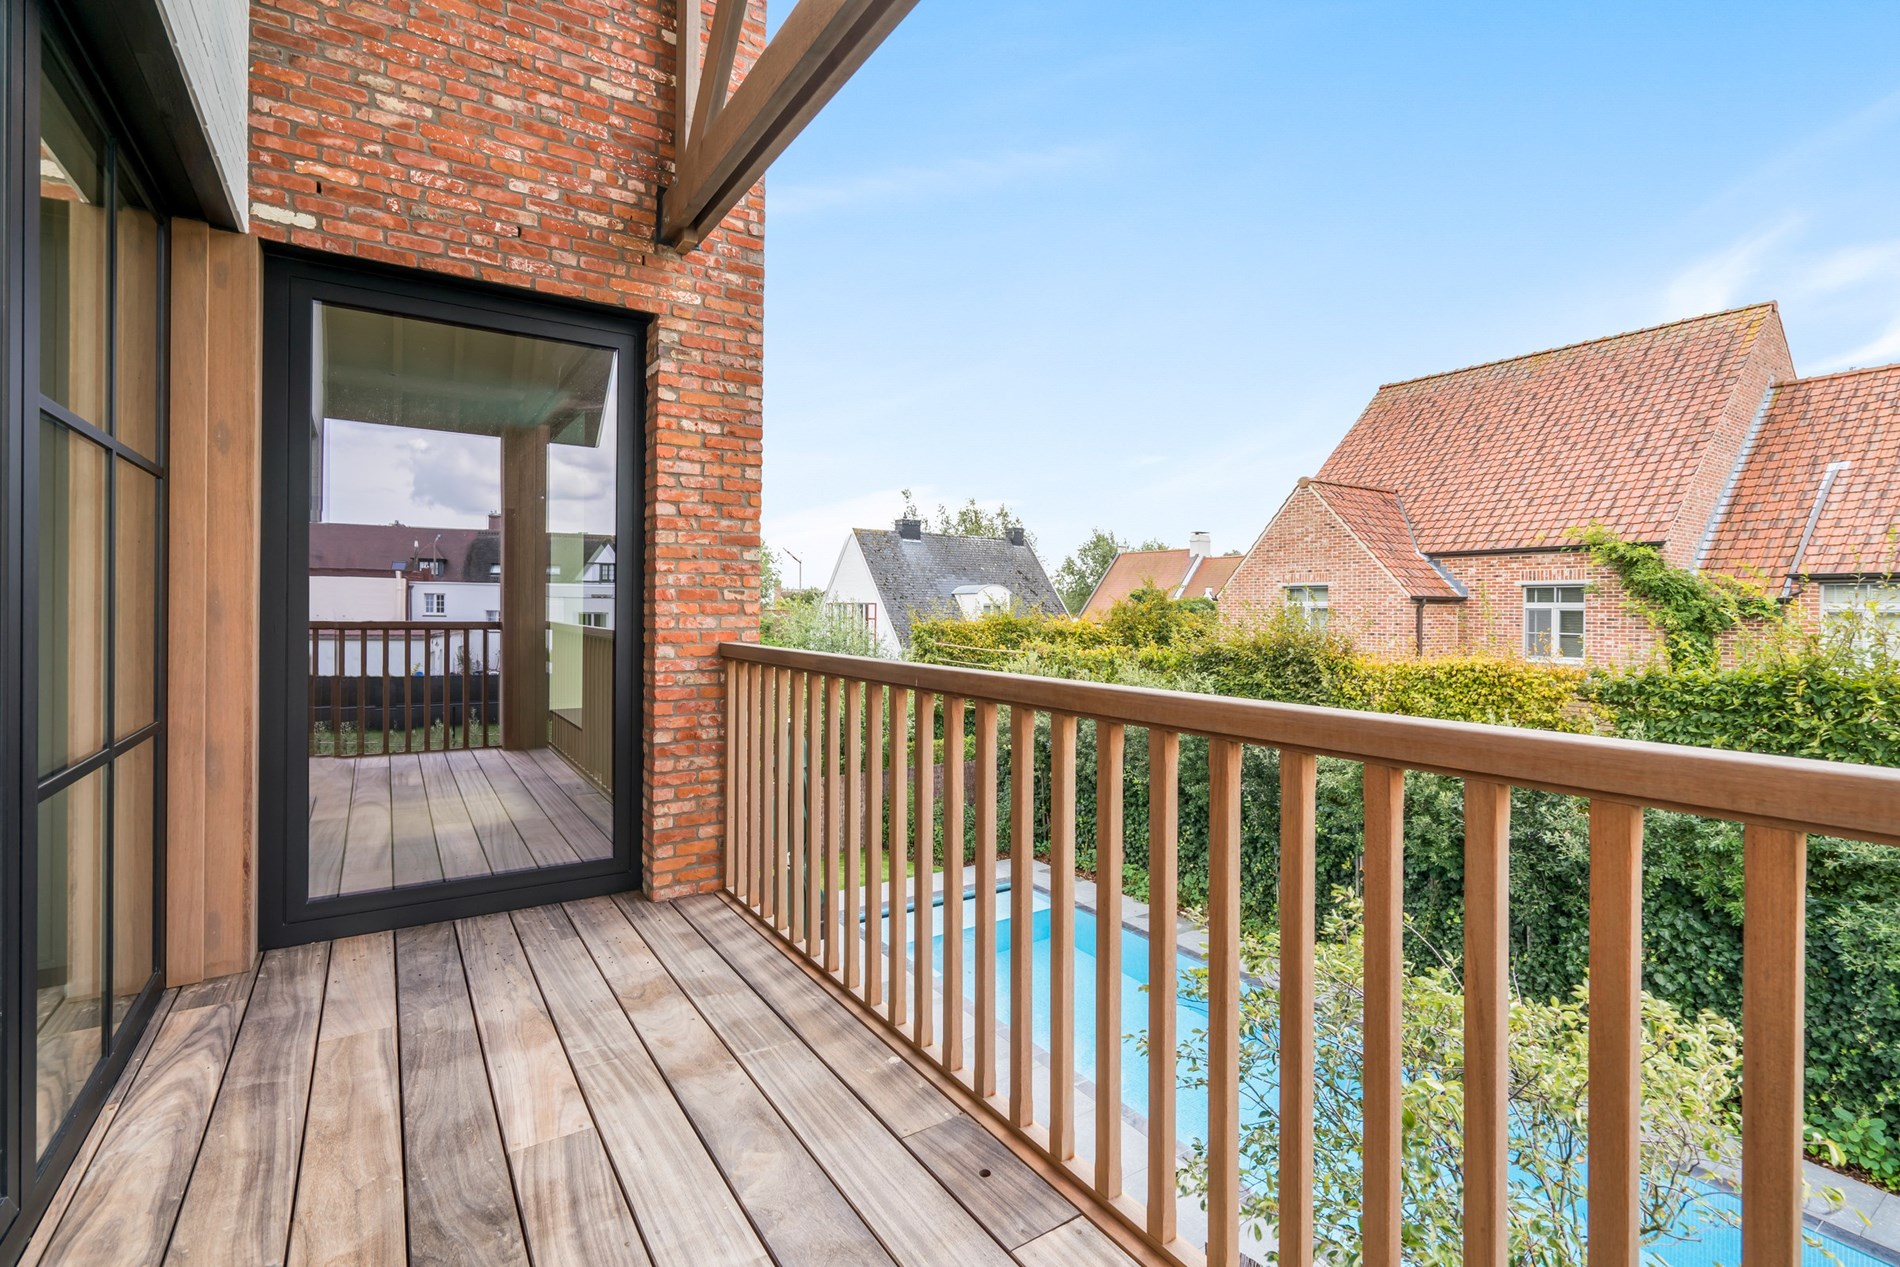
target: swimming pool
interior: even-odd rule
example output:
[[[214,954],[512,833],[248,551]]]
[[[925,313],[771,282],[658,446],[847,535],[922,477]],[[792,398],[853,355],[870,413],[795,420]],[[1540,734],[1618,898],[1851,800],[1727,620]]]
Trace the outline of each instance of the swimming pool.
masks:
[[[1145,1119],[1148,1107],[1148,1067],[1140,1042],[1147,1030],[1149,962],[1148,938],[1124,927],[1121,946],[1122,1103]],[[1096,922],[1092,911],[1077,910],[1075,924],[1073,1013],[1076,1074],[1093,1082],[1096,1075]],[[1660,1243],[1647,1252],[1646,1262],[1667,1267],[1738,1267],[1741,1258],[1740,1229],[1717,1225],[1698,1228],[1696,1241]],[[1032,977],[1036,992],[1033,1011],[1035,1045],[1048,1051],[1051,1035],[1049,995],[1052,923],[1046,893],[1036,892],[1032,936]],[[998,895],[996,998],[998,1018],[1006,1024],[1010,1013],[1010,963],[1014,943],[1007,894]],[[1206,1137],[1209,1106],[1205,1090],[1181,1088],[1176,1095],[1177,1132],[1182,1143]],[[1890,1267],[1887,1263],[1832,1238],[1824,1238],[1827,1252],[1809,1247],[1802,1267],[1822,1267],[1833,1262],[1845,1267]],[[966,895],[962,917],[966,1001],[974,997],[975,969],[974,898]],[[1201,1001],[1183,999],[1178,1003],[1177,1036],[1183,1043],[1206,1031],[1208,1010]],[[941,971],[944,924],[941,903],[934,913],[935,963]],[[1726,1193],[1711,1192],[1708,1203],[1734,1211],[1740,1204]],[[1177,954],[1178,971],[1184,975],[1201,964],[1192,955]]]

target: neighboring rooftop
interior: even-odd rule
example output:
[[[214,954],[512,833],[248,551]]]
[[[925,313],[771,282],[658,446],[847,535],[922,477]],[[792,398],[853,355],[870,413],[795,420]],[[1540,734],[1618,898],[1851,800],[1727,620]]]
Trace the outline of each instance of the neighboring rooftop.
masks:
[[[378,524],[314,522],[309,525],[309,570],[316,575],[388,575],[416,567],[418,560],[443,559],[443,580],[489,580],[488,564],[500,562],[496,529],[439,528],[396,523]]]
[[[1713,496],[1704,459],[1723,427],[1753,414],[1769,382],[1792,375],[1776,307],[1761,304],[1384,386],[1318,472],[1320,481],[1388,491],[1401,498],[1417,548],[1430,555],[1560,545],[1566,530],[1595,521],[1632,540],[1664,541],[1675,527],[1688,499]],[[1694,526],[1698,534],[1706,521],[1706,506]]]
[[[918,531],[908,536],[896,530],[854,529],[854,533],[899,643],[908,646],[913,615],[925,618],[953,614],[958,610],[954,596],[959,589],[972,586],[1000,585],[1008,590],[1016,610],[1037,609],[1061,615],[1067,611],[1031,546],[1010,539],[945,535]]]
[[[1151,585],[1177,598],[1218,597],[1243,557],[1239,555],[1216,556],[1185,549],[1125,551],[1118,554],[1093,590],[1080,615],[1097,617],[1141,588]]]
[[[1792,575],[1843,576],[1900,572],[1900,364],[1777,383],[1759,432],[1736,477],[1726,513],[1716,527],[1704,564],[1709,569],[1760,576],[1775,587]]]

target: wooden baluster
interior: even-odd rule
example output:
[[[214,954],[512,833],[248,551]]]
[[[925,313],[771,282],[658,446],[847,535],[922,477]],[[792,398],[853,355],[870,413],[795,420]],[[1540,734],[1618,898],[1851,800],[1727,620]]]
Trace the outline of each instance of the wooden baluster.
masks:
[[[1312,753],[1282,749],[1280,755],[1281,805],[1281,851],[1279,909],[1281,926],[1280,981],[1280,1106],[1278,1262],[1286,1267],[1311,1267],[1313,1238],[1313,1142],[1315,1043],[1315,960],[1316,759]]]
[[[1120,723],[1096,722],[1097,789],[1095,822],[1096,878],[1095,1080],[1096,1120],[1095,1191],[1106,1200],[1120,1196],[1123,1186],[1121,1142],[1122,1064],[1121,988],[1122,984],[1122,952],[1123,795],[1125,730]]]
[[[845,684],[843,704],[847,734],[844,752],[844,914],[843,921],[845,984],[848,989],[859,990],[863,978],[863,941],[860,931],[863,854],[865,846],[864,791],[864,682],[852,678]]]
[[[976,702],[975,875],[975,976],[974,999],[975,1023],[974,1045],[975,1049],[974,1091],[986,1100],[996,1092],[995,1030],[997,790],[997,705],[989,700]]]
[[[744,665],[728,661],[725,676],[724,786],[725,790],[724,823],[724,885],[727,890],[742,895],[744,887],[740,879],[739,857],[741,850],[740,822],[744,812],[744,796],[739,787],[741,771],[741,696],[744,674]]]
[[[761,840],[760,913],[768,924],[775,926],[780,905],[778,899],[778,882],[785,816],[780,808],[784,784],[779,762],[782,749],[778,700],[779,669],[767,665],[761,672],[764,750],[762,764],[766,779],[761,798],[766,824]]]
[[[825,748],[825,769],[827,781],[826,828],[821,900],[823,909],[824,967],[833,974],[839,973],[841,959],[840,934],[840,881],[843,802],[843,781],[841,767],[843,732],[842,701],[842,681],[831,676],[826,683],[826,724],[828,732]]]
[[[490,660],[489,629],[485,626],[480,630],[483,647],[483,653],[479,660],[479,669],[477,677],[480,706],[478,716],[481,729],[481,746],[488,747],[490,743],[489,692],[488,692]]]
[[[1177,1004],[1178,957],[1176,928],[1178,883],[1179,739],[1178,733],[1149,729],[1149,1047],[1147,1232],[1156,1245],[1165,1245],[1176,1238]]]
[[[1034,1122],[1033,959],[1034,793],[1034,710],[1021,705],[1011,705],[1011,862],[1010,973],[1011,985],[1009,1061],[1010,1077],[1010,1122],[1025,1129]]]
[[[1802,1259],[1804,1072],[1806,834],[1750,823],[1744,826],[1744,959],[1742,1115],[1742,1261],[1747,1264],[1798,1264]]]
[[[1589,1059],[1588,1090],[1588,1251],[1590,1267],[1639,1267],[1641,1227],[1639,1211],[1643,814],[1640,805],[1596,799],[1590,805]]]
[[[359,656],[354,689],[358,726],[356,744],[356,755],[363,756],[368,754],[367,669],[367,630],[357,629]]]
[[[389,738],[390,720],[388,716],[389,692],[389,642],[387,629],[379,629],[377,633],[379,644],[379,662],[380,666],[378,707],[380,716],[381,749],[385,756],[389,753]]]
[[[406,623],[403,628],[404,664],[404,752],[413,752],[413,696],[414,670],[413,651],[410,626]]]
[[[1208,1267],[1239,1267],[1239,1163],[1240,865],[1241,745],[1231,739],[1210,739],[1209,841],[1210,859],[1209,918],[1209,1044],[1208,1237],[1206,1257]]]
[[[333,666],[331,715],[332,743],[332,756],[338,758],[346,756],[344,749],[344,720],[342,687],[346,650],[343,630],[339,628],[333,631],[335,635],[335,653]]]
[[[885,960],[883,927],[885,902],[884,793],[887,765],[887,736],[891,733],[886,718],[886,688],[880,684],[870,684],[866,699],[867,750],[864,885],[865,1003],[874,1009],[883,1003]]]
[[[469,630],[465,626],[461,631],[462,650],[460,667],[461,689],[462,744],[465,751],[471,747],[470,728],[470,659]]]
[[[750,745],[752,815],[749,864],[751,879],[749,893],[751,906],[763,915],[770,901],[769,840],[773,768],[771,763],[769,708],[770,669],[755,665],[749,668],[750,691],[749,699],[752,733]]]
[[[1362,1249],[1367,1267],[1400,1267],[1401,1213],[1402,1080],[1401,1045],[1404,770],[1370,762],[1364,767],[1365,875],[1364,1128],[1364,1184],[1362,1200]]]
[[[806,930],[805,919],[804,882],[807,832],[809,819],[809,781],[811,776],[806,726],[806,713],[810,674],[795,671],[790,685],[791,701],[791,724],[788,738],[792,749],[791,764],[790,846],[788,861],[788,918],[790,939],[796,944],[802,944]]]
[[[1508,1144],[1507,1135],[1509,968],[1508,955],[1509,787],[1486,780],[1465,780],[1465,985],[1464,1262],[1471,1267],[1505,1267],[1507,1259]]]
[[[1064,1162],[1075,1155],[1074,1096],[1075,1011],[1074,969],[1075,913],[1074,905],[1076,752],[1077,719],[1072,715],[1056,713],[1051,715],[1051,807],[1050,874],[1051,931],[1050,994],[1050,1148],[1055,1159]]]
[[[945,696],[943,703],[944,735],[942,759],[944,773],[943,792],[943,990],[942,1049],[945,1070],[955,1073],[964,1067],[963,1022],[963,897],[964,823],[965,819],[963,749],[965,702],[960,696]]]
[[[798,828],[796,789],[795,741],[798,731],[795,703],[795,680],[790,669],[777,669],[775,733],[778,766],[776,815],[777,819],[773,864],[775,875],[775,919],[777,928],[790,938],[794,906],[792,882],[795,838]]]
[[[914,751],[913,892],[915,952],[913,962],[914,1012],[914,1037],[917,1047],[927,1050],[933,1044],[934,974],[932,947],[935,928],[933,893],[934,867],[934,725],[937,696],[928,692],[916,693],[913,746]]]
[[[891,778],[889,847],[891,878],[888,887],[889,922],[888,1017],[892,1025],[901,1027],[906,1024],[908,1007],[906,966],[907,948],[906,844],[908,837],[908,795],[906,785],[909,778],[909,693],[905,688],[892,687],[890,712]]]
[[[806,718],[807,722],[806,789],[807,848],[803,872],[805,892],[803,944],[808,957],[819,959],[823,934],[823,914],[820,907],[827,823],[828,772],[825,749],[824,700],[824,680],[822,675],[809,673],[806,677]]]

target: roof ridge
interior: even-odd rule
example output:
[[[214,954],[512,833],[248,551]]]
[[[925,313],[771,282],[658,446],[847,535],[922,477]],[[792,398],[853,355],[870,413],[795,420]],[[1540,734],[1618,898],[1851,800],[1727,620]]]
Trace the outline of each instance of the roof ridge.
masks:
[[[1388,388],[1400,387],[1508,364],[1682,326],[1729,317],[1759,309],[1778,310],[1778,302],[1770,300],[1632,329],[1537,350],[1512,356],[1494,359],[1381,384],[1378,391],[1382,392]]]
[[[1771,384],[1771,389],[1803,386],[1809,383],[1848,377],[1885,373],[1900,371],[1900,361],[1881,365],[1852,367],[1827,373],[1802,376],[1779,380]]]

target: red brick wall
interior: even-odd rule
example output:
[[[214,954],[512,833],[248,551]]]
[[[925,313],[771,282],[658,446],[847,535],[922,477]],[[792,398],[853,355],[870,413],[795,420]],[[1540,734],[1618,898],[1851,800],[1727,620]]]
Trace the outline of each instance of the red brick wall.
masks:
[[[647,351],[645,751],[642,844],[648,890],[664,897],[717,887],[722,819],[722,713],[718,643],[756,631],[763,297],[763,188],[755,188],[714,235],[686,258],[653,244],[656,195],[673,166],[674,6],[642,0],[257,0],[252,6],[252,227],[259,236],[339,255],[502,284],[652,315]],[[762,6],[755,3],[739,58],[741,74],[763,44]]]
[[[1311,583],[1329,586],[1330,626],[1350,636],[1360,647],[1383,654],[1408,655],[1415,651],[1415,607],[1396,581],[1307,485],[1298,487],[1241,563],[1223,591],[1218,604],[1225,619],[1242,624],[1273,618],[1285,605],[1285,585]]]

